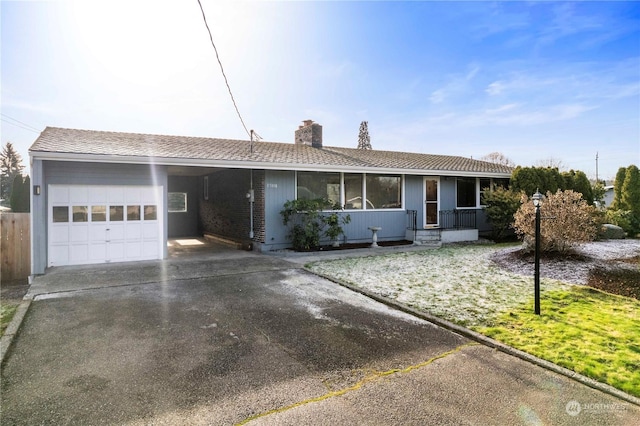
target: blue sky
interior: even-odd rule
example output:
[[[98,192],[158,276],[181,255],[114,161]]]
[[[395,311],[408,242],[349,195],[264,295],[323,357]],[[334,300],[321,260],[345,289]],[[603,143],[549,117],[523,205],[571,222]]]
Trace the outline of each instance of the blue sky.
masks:
[[[524,167],[553,159],[595,178],[595,155],[599,155],[599,178],[613,178],[618,167],[640,163],[640,2],[448,2],[246,1],[202,0],[228,80],[246,125],[268,141],[293,142],[293,132],[304,118],[322,123],[325,145],[356,147],[360,121],[368,120],[373,149],[457,155],[478,158],[497,150]],[[205,28],[197,0],[100,0],[60,1],[41,2],[1,1],[1,143],[13,142],[28,163],[27,150],[41,129],[51,126],[117,131],[247,139],[231,102]]]

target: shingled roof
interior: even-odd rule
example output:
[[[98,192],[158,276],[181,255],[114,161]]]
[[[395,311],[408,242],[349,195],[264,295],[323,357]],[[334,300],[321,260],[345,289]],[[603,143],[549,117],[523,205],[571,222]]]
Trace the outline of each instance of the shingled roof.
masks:
[[[510,167],[458,156],[440,155],[333,147],[316,148],[292,143],[254,142],[251,150],[249,141],[241,140],[112,132],[47,127],[29,149],[33,158],[65,160],[77,160],[88,159],[92,161],[142,163],[148,163],[152,159],[155,164],[172,164],[221,167],[248,167],[291,170],[329,170],[373,172],[378,171],[417,174],[430,173],[449,174],[458,173],[509,177],[512,171]]]

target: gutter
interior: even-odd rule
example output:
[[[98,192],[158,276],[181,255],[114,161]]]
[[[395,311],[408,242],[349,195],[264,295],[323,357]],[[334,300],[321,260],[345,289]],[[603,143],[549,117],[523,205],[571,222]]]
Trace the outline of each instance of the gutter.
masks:
[[[32,159],[56,161],[83,162],[129,164],[168,166],[203,167],[209,167],[274,170],[301,171],[313,171],[359,173],[421,175],[468,177],[510,178],[512,173],[424,169],[414,169],[383,167],[361,167],[337,165],[284,163],[260,161],[247,161],[212,159],[199,159],[137,156],[119,156],[95,154],[88,154],[30,151],[29,154]]]

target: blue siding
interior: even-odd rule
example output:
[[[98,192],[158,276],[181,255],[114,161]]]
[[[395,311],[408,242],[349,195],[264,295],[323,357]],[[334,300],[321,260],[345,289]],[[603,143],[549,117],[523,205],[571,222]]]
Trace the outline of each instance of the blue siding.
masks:
[[[374,226],[383,228],[378,233],[378,241],[404,240],[407,221],[407,215],[405,210],[390,210],[388,211],[349,211],[345,213],[350,215],[351,219],[350,223],[344,226],[345,238],[347,242],[356,242],[371,241],[372,233],[368,228]]]
[[[282,218],[279,212],[281,211],[285,202],[289,200],[295,199],[295,173],[292,171],[275,171],[267,170],[265,173],[265,186],[264,190],[265,194],[265,246],[275,248],[289,246],[289,242],[286,237],[288,230],[282,223]]]
[[[46,187],[43,175],[43,161],[34,159],[31,163],[31,181],[32,185],[41,185],[41,195],[33,195],[33,191],[30,190],[31,196],[31,274],[43,274],[46,267],[47,243],[47,218]]]

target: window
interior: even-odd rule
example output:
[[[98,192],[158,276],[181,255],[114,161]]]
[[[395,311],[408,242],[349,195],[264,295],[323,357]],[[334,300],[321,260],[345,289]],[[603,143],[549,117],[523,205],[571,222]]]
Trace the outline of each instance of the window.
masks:
[[[88,222],[88,207],[86,206],[73,206],[72,208],[72,212],[73,222]]]
[[[360,174],[344,174],[345,200],[345,209],[363,209],[363,176]],[[366,206],[370,208],[372,207]]]
[[[67,206],[54,206],[53,209],[53,223],[69,222],[69,210]]]
[[[187,193],[177,192],[169,192],[168,195],[168,212],[170,213],[183,212],[187,212]]]
[[[140,220],[140,206],[127,206],[127,221],[136,221]]]
[[[332,203],[340,203],[340,173],[310,172],[297,172],[297,198],[302,199],[316,199],[321,198],[329,200]]]
[[[467,208],[476,207],[476,178],[457,178],[457,208]]]
[[[144,208],[144,220],[157,220],[157,206],[155,205],[145,205]]]
[[[91,209],[91,221],[94,222],[102,222],[106,221],[106,206],[102,205],[103,206],[92,206]]]
[[[401,184],[402,180],[400,175],[386,175],[366,174],[366,192],[367,208],[371,202],[372,208],[378,209],[397,208],[402,208],[401,189]]]
[[[110,206],[109,209],[109,220],[112,221],[123,221],[123,217],[124,207],[122,206]]]

